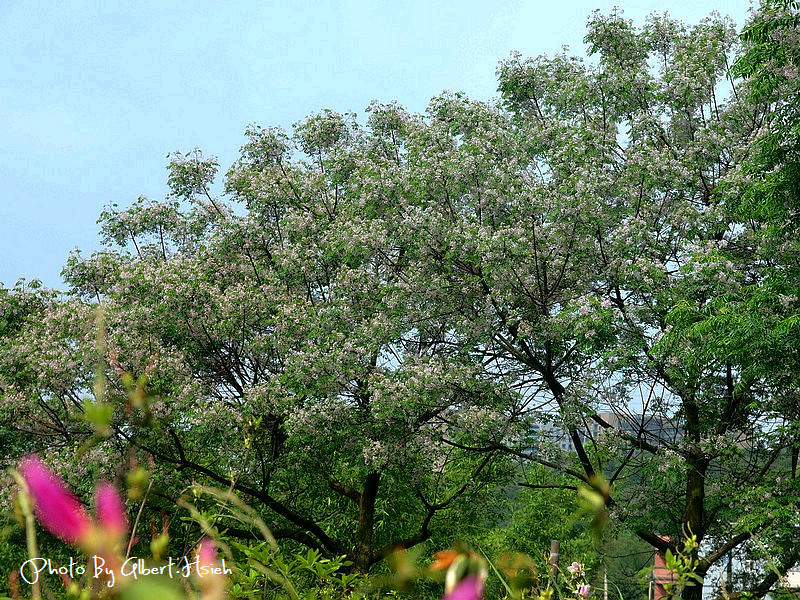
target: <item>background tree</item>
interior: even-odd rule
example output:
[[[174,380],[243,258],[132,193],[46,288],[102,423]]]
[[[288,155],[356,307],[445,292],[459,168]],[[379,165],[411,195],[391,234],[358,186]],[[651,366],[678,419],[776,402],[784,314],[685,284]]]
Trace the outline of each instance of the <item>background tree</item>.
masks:
[[[764,2],[742,32],[743,52],[732,68],[733,74],[746,78],[750,102],[767,105],[767,111],[745,160],[722,187],[720,197],[742,223],[738,244],[724,251],[733,255],[746,253],[753,264],[746,283],[737,293],[716,297],[703,312],[684,312],[679,320],[685,335],[691,336],[696,346],[727,360],[750,381],[763,381],[766,385],[760,397],[776,413],[769,444],[775,464],[770,475],[778,480],[777,489],[756,487],[755,493],[763,492],[759,514],[765,512],[773,523],[750,549],[761,559],[762,569],[750,567],[741,574],[745,588],[762,597],[779,582],[776,571],[783,572],[798,562],[796,527],[800,517],[792,502],[798,495],[797,469],[798,457],[798,340],[800,336],[798,309],[798,216],[797,109],[798,21],[797,2]],[[714,343],[701,343],[704,332],[714,331]],[[772,500],[773,493],[784,501]]]
[[[693,27],[656,15],[638,29],[617,13],[594,13],[587,24],[592,61],[562,55],[527,60],[515,54],[498,67],[500,102],[477,102],[455,93],[433,98],[425,115],[413,115],[396,105],[373,104],[363,125],[353,116],[324,111],[297,124],[292,134],[251,126],[240,158],[227,173],[223,199],[210,194],[218,164],[196,152],[172,155],[169,170],[170,197],[161,203],[141,198],[127,209],[109,208],[100,218],[106,249],[90,257],[72,256],[65,270],[71,296],[49,298],[5,336],[2,372],[7,425],[52,433],[34,438],[27,449],[72,453],[95,431],[109,438],[91,451],[126,456],[150,457],[158,466],[158,493],[169,499],[190,477],[236,488],[265,515],[278,536],[351,559],[362,572],[391,552],[486,519],[492,485],[515,480],[511,457],[547,466],[602,494],[609,522],[661,550],[679,550],[685,535],[697,535],[700,577],[734,549],[750,554],[753,535],[779,553],[795,547],[785,523],[795,518],[796,428],[789,409],[796,385],[796,346],[791,345],[791,285],[792,245],[783,246],[773,217],[759,221],[745,209],[759,193],[751,184],[753,151],[777,105],[792,99],[777,87],[763,98],[753,80],[731,79],[728,65],[738,51],[734,25],[715,15]],[[566,458],[531,445],[531,431],[549,422],[565,432],[576,452]],[[149,396],[138,391],[123,373],[146,374]],[[107,336],[96,346],[95,307],[101,307]],[[226,520],[219,525],[246,539],[249,529]],[[99,353],[107,387],[93,385]],[[741,316],[746,306],[765,319]],[[697,585],[685,597],[700,598]]]
[[[589,484],[601,473],[612,483],[611,515],[656,548],[677,550],[685,534],[698,536],[699,576],[754,534],[768,536],[771,526],[781,522],[776,508],[753,511],[756,496],[779,496],[782,515],[791,512],[792,500],[769,478],[785,474],[777,459],[788,449],[785,435],[775,435],[775,424],[786,422],[771,378],[748,372],[730,351],[729,338],[713,339],[714,328],[688,330],[686,322],[726,295],[739,294],[762,272],[758,259],[748,249],[747,222],[721,199],[716,186],[735,174],[771,107],[749,96],[745,82],[730,80],[731,98],[723,102],[720,93],[737,40],[732,24],[713,17],[690,29],[665,17],[654,17],[639,31],[618,14],[592,16],[586,40],[599,60],[595,66],[566,56],[525,60],[515,55],[500,66],[500,89],[509,112],[490,120],[483,105],[452,96],[433,102],[433,113],[457,139],[456,145],[431,138],[419,161],[440,176],[419,181],[426,220],[417,231],[420,290],[439,286],[439,314],[463,314],[462,334],[479,333],[473,350],[518,399],[506,412],[510,422],[553,417],[567,433],[576,451],[577,464],[568,472]],[[505,448],[518,455],[502,436],[476,438],[470,448],[489,451]],[[599,413],[603,408],[639,425],[633,431],[618,432]],[[581,436],[592,422],[602,426],[611,436]],[[686,590],[687,597],[700,597],[700,586]],[[541,454],[525,453],[531,460],[544,462]],[[491,135],[480,127],[492,121]]]
[[[298,124],[291,139],[273,130],[251,129],[240,160],[229,173],[227,185],[232,198],[243,202],[246,214],[239,214],[208,192],[217,164],[195,152],[171,157],[169,182],[174,196],[162,203],[141,198],[128,209],[109,208],[100,218],[105,242],[114,247],[85,260],[75,254],[65,270],[73,296],[51,301],[44,313],[29,319],[9,343],[8,358],[41,370],[35,378],[16,368],[6,369],[9,390],[47,410],[12,416],[8,423],[19,429],[31,422],[54,432],[52,439],[36,435],[28,449],[76,449],[89,437],[86,426],[78,433],[66,424],[86,420],[88,410],[108,417],[101,424],[109,445],[159,463],[159,494],[172,496],[191,478],[233,487],[273,519],[269,523],[277,537],[294,540],[329,554],[346,555],[362,572],[394,550],[428,540],[446,510],[468,520],[485,511],[478,498],[505,474],[496,455],[476,456],[440,444],[431,433],[455,415],[501,402],[462,355],[433,338],[403,283],[406,274],[396,258],[401,249],[389,227],[372,228],[369,212],[382,209],[384,189],[370,190],[377,172],[388,177],[402,162],[392,129],[411,118],[395,107],[376,107],[370,131],[358,127],[349,116],[325,112]],[[97,308],[101,309],[107,334],[99,358],[93,343]],[[147,393],[125,393],[128,374],[147,375]],[[103,362],[108,387],[92,385],[97,359]],[[246,537],[255,535],[238,523],[222,522],[229,533]],[[468,424],[451,426],[454,432],[481,419],[479,414]],[[291,158],[294,147],[308,158]]]

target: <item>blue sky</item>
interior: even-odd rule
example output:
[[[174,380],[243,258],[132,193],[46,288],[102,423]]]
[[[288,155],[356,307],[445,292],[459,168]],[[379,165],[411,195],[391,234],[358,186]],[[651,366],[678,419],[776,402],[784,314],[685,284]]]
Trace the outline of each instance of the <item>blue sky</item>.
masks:
[[[209,1],[185,2],[156,1],[0,0],[0,281],[10,288],[19,277],[40,279],[48,286],[61,288],[60,271],[71,249],[80,248],[86,253],[99,248],[97,218],[103,206],[115,202],[124,206],[140,195],[161,199],[166,193],[166,153],[198,147],[219,158],[223,172],[237,156],[247,123],[289,128],[292,123],[324,108],[361,113],[371,100],[397,101],[413,111],[423,111],[429,98],[445,90],[461,90],[478,99],[494,98],[496,64],[514,49],[530,56],[558,51],[564,43],[580,54],[586,18],[595,7],[607,13],[616,3],[639,24],[650,11],[664,12],[693,23],[715,9],[734,18],[739,26],[748,15],[749,0],[668,1],[646,0],[508,1],[352,1],[329,2]]]

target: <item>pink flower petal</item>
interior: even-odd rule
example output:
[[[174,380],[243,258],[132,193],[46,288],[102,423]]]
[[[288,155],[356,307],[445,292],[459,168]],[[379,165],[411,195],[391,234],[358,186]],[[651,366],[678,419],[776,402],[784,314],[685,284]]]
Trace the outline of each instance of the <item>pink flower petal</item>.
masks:
[[[91,530],[91,520],[86,510],[60,478],[50,471],[47,467],[38,457],[32,455],[23,459],[20,465],[20,472],[25,480],[34,502],[34,509],[39,520],[43,526],[55,536],[70,544],[76,544]]]
[[[573,574],[579,571],[580,567],[579,563],[575,562],[574,562],[569,566],[567,567],[568,571]]]
[[[205,537],[200,541],[197,552],[199,560],[199,564],[204,565],[208,565],[216,563],[216,546],[214,542],[211,538]]]
[[[108,534],[115,537],[119,537],[125,534],[128,530],[128,525],[124,503],[117,489],[111,484],[107,482],[103,482],[97,485],[95,492],[95,502],[97,518],[101,529]]]
[[[459,582],[450,594],[446,594],[442,600],[481,600],[483,593],[483,579],[475,575],[469,575]]]

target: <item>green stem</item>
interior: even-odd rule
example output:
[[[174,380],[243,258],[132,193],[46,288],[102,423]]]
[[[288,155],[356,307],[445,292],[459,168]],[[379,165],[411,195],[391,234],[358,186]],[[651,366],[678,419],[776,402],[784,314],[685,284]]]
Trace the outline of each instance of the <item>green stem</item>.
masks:
[[[26,535],[29,558],[33,559],[38,557],[38,547],[36,538],[35,521],[33,514],[27,511],[25,515],[26,529]],[[33,590],[33,600],[41,600],[41,595],[38,578],[38,577],[34,570],[34,583],[32,584]],[[31,563],[31,569],[35,569],[33,563]]]
[[[18,485],[20,490],[17,499],[18,505],[25,519],[27,548],[28,550],[29,559],[34,559],[39,557],[35,526],[35,518],[32,509],[31,497],[29,493],[27,485],[23,477],[16,470],[11,470],[11,473]],[[33,571],[32,576],[34,583],[32,583],[32,600],[41,600],[41,595],[40,586],[34,564],[30,562],[31,568]]]

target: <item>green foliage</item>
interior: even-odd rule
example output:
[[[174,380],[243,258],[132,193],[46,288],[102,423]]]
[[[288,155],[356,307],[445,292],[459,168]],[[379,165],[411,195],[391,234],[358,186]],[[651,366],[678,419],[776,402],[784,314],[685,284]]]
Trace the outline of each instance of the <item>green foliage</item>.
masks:
[[[699,563],[696,557],[698,546],[696,537],[692,535],[685,538],[682,546],[676,553],[669,549],[665,553],[665,564],[670,573],[670,582],[664,586],[668,598],[680,597],[687,586],[696,586],[703,583],[703,578],[697,574]]]
[[[282,577],[308,578],[332,595],[351,589],[337,574],[346,560],[361,575],[377,569],[397,549],[447,541],[456,533],[475,539],[506,516],[496,498],[511,490],[510,532],[486,536],[491,551],[517,546],[537,557],[549,536],[571,539],[591,562],[587,531],[539,524],[573,509],[565,497],[513,492],[520,472],[515,461],[547,466],[560,476],[526,482],[579,488],[597,529],[603,524],[651,542],[689,530],[697,536],[696,571],[702,578],[731,543],[750,555],[743,532],[765,537],[772,550],[789,558],[795,535],[781,535],[775,519],[790,514],[797,481],[798,314],[796,120],[796,15],[791,6],[767,4],[752,17],[740,50],[732,23],[715,15],[691,27],[658,15],[638,27],[617,12],[590,16],[586,40],[596,60],[564,55],[527,59],[515,54],[498,66],[500,102],[476,102],[457,92],[433,98],[425,114],[410,114],[397,104],[372,104],[364,124],[354,115],[323,111],[297,123],[291,132],[250,126],[239,158],[226,173],[222,198],[212,194],[219,163],[197,151],[169,155],[169,199],[108,207],[99,218],[105,249],[91,256],[71,255],[65,268],[66,296],[26,285],[0,294],[0,421],[11,464],[28,451],[45,451],[84,495],[89,474],[122,479],[124,462],[148,464],[149,481],[129,481],[130,498],[146,502],[142,518],[155,527],[190,481],[229,487],[277,538],[320,554],[282,562],[275,556],[253,559]],[[228,498],[203,498],[192,508],[210,530],[248,541],[260,527]],[[255,568],[241,579],[242,593],[270,585],[268,574]],[[198,528],[187,521],[169,530],[169,544],[185,545]],[[756,504],[746,489],[787,500]],[[567,439],[575,453],[555,451]]]
[[[241,558],[237,562],[239,568],[231,583],[228,594],[233,598],[254,598],[260,596],[275,598],[332,599],[351,597],[359,588],[367,588],[369,581],[365,576],[346,571],[353,565],[342,556],[325,558],[316,550],[310,549],[303,553],[298,553],[286,560],[267,542],[253,545],[232,541],[231,546]]]

